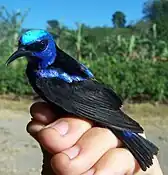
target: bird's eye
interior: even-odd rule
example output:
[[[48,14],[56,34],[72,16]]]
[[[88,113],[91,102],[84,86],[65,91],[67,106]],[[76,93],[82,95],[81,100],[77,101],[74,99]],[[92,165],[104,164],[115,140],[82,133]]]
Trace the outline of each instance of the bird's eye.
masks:
[[[47,40],[43,40],[38,43],[39,47],[40,52],[41,51],[45,50],[45,49],[47,46],[48,45],[48,41]]]
[[[43,41],[38,41],[27,46],[26,47],[27,50],[35,51],[36,52],[40,52],[46,49],[47,45],[48,45],[48,41],[46,40],[41,40]]]

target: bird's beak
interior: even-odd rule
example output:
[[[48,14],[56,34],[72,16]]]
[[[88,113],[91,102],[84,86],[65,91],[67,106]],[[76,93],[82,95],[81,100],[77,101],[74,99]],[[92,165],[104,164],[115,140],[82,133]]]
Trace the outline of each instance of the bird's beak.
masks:
[[[24,56],[32,56],[32,52],[30,51],[28,51],[23,48],[20,48],[12,54],[6,62],[7,67],[11,62],[12,62],[18,58]]]

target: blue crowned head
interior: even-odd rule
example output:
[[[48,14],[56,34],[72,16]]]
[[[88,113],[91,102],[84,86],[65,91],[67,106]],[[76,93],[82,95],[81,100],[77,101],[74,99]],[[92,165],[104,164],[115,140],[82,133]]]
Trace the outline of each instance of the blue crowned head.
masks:
[[[41,68],[45,68],[53,63],[56,57],[56,45],[54,40],[51,34],[44,30],[29,30],[22,35],[19,40],[18,50],[8,59],[7,64],[8,64],[14,60],[19,57],[24,56],[28,57],[28,61],[34,62],[38,63],[38,67]]]

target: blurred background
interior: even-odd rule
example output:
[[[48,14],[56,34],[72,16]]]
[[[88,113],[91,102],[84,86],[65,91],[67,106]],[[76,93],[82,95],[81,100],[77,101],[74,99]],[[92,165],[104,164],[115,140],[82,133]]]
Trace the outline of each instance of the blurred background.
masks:
[[[29,112],[29,108],[35,96],[35,95],[28,83],[24,71],[26,67],[26,60],[15,61],[10,67],[6,68],[4,64],[11,53],[16,50],[19,36],[25,31],[29,29],[45,29],[52,33],[58,45],[65,51],[89,67],[95,75],[97,79],[111,86],[124,100],[124,110],[144,126],[148,138],[158,145],[160,149],[159,158],[164,173],[168,174],[168,157],[167,153],[168,143],[168,74],[168,0],[135,0],[131,1],[127,0],[116,0],[112,1],[108,0],[91,1],[87,0],[83,1],[72,0],[67,2],[55,0],[35,0],[17,0],[13,1],[9,0],[0,0],[0,156],[0,174],[3,175],[30,175],[38,175],[40,172],[42,159],[38,144],[33,139],[29,137],[25,130],[26,125],[30,119]]]

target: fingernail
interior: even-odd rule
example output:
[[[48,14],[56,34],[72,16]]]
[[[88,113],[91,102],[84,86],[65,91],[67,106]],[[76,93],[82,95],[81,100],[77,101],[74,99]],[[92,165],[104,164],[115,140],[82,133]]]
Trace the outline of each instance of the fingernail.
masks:
[[[75,146],[63,152],[71,159],[75,158],[79,153],[80,149],[78,145],[77,147],[75,144]]]
[[[63,136],[67,134],[68,130],[68,123],[64,121],[60,121],[62,122],[57,123],[53,126],[51,127],[57,130],[60,134],[61,135]]]

